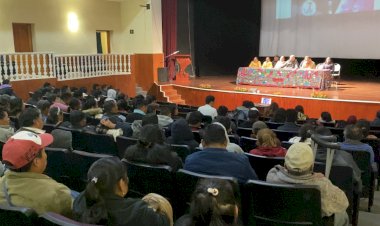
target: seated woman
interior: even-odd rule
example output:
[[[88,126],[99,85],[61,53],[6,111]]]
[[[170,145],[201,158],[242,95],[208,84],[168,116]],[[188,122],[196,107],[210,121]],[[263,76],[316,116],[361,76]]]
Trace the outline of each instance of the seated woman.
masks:
[[[264,69],[269,69],[273,68],[273,67],[270,57],[266,57],[265,61],[263,62],[262,67]]]
[[[181,217],[176,221],[175,226],[189,226],[200,225],[204,226],[221,225],[232,225],[236,226],[240,225],[238,220],[239,210],[238,199],[235,194],[236,194],[234,185],[230,181],[219,179],[203,179],[198,182],[196,189],[193,194],[189,213]]]
[[[82,112],[90,116],[94,116],[96,118],[101,118],[102,116],[103,111],[100,107],[99,109],[97,102],[94,97],[90,96],[87,96],[84,103]]]
[[[149,124],[142,127],[139,138],[137,144],[128,147],[123,157],[129,161],[136,162],[140,162],[150,164],[159,164],[168,165],[172,167],[173,171],[176,171],[180,168],[182,168],[182,162],[175,152],[171,152],[170,147],[164,143],[165,139],[162,131],[158,125]]]
[[[271,157],[281,157],[285,156],[286,152],[285,148],[281,147],[281,143],[274,132],[270,129],[266,128],[260,130],[257,135],[257,143],[256,141],[257,148],[254,149],[250,151],[250,154],[252,154]]]
[[[319,125],[323,125],[324,123],[328,123],[335,124],[335,120],[333,120],[331,114],[328,112],[323,112],[322,111],[321,116],[318,120],[317,122]]]
[[[81,222],[89,224],[114,225],[132,226],[133,225],[152,225],[167,226],[171,225],[172,217],[169,212],[165,214],[160,211],[167,208],[151,208],[148,203],[140,199],[124,198],[128,191],[128,179],[126,167],[118,158],[114,157],[100,159],[93,163],[88,172],[87,177],[89,181],[86,188],[75,200],[73,204],[73,211],[75,218]],[[159,198],[166,202],[164,198]]]
[[[297,105],[295,108],[295,109],[297,112],[297,121],[304,121],[308,119],[308,116],[304,114],[304,109],[302,105]]]
[[[258,59],[257,57],[253,57],[255,58],[250,62],[249,67],[252,68],[256,69],[261,68],[261,63]]]
[[[305,56],[304,60],[301,63],[301,64],[300,68],[303,69],[315,69],[316,67],[314,60],[313,62],[312,60],[309,56]]]
[[[56,129],[52,130],[51,134],[54,138],[54,140],[50,147],[57,148],[61,148],[72,149],[72,133],[69,131],[63,130],[58,128],[63,121],[63,112],[57,107],[53,107],[51,108],[50,108],[46,122],[46,123],[55,125]]]
[[[334,64],[331,58],[329,57],[327,57],[324,63],[323,63],[321,68],[323,69],[327,69],[331,71],[335,70],[334,69]]]
[[[296,136],[292,138],[289,139],[289,142],[293,143],[297,143],[301,142],[305,143],[309,145],[311,145],[311,134],[307,131],[314,131],[314,126],[311,124],[306,123],[301,126],[298,133],[298,136]]]
[[[278,110],[276,109],[279,109],[279,105],[275,102],[272,102],[269,106],[264,109],[264,112],[263,117],[264,117],[268,118],[273,117],[274,113]]]
[[[274,113],[274,114],[269,121],[269,122],[278,123],[285,123],[286,119],[286,110],[284,108],[281,108],[277,109]]]
[[[199,144],[199,143],[194,140],[194,137],[192,132],[190,128],[185,119],[179,119],[174,122],[171,127],[171,136],[167,139],[167,143],[172,144],[184,145],[188,145],[191,150],[193,150],[200,145]]]
[[[275,69],[280,69],[284,67],[287,61],[286,60],[285,56],[281,56],[279,61],[274,66]]]

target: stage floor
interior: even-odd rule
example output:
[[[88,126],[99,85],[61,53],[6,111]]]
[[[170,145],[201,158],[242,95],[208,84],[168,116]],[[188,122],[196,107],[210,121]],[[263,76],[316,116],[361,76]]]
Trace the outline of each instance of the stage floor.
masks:
[[[313,91],[313,89],[297,88],[291,88],[271,87],[247,85],[236,85],[235,81],[236,77],[235,75],[231,76],[204,76],[193,78],[191,78],[189,83],[181,83],[177,82],[167,83],[159,83],[159,85],[170,84],[199,88],[201,84],[207,84],[211,85],[211,90],[234,91],[237,86],[247,88],[247,89],[256,88],[261,95],[268,95],[300,97],[310,98]],[[319,91],[327,95],[327,99],[340,100],[342,101],[357,102],[380,103],[380,81],[366,81],[354,80],[350,81],[340,80],[337,88],[334,86],[326,90]]]

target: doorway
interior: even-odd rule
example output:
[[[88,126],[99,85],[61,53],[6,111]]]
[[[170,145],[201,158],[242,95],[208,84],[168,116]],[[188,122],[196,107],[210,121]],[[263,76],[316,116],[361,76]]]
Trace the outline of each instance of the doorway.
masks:
[[[15,52],[33,52],[33,48],[32,29],[32,24],[20,23],[12,23],[13,31],[14,42]]]
[[[100,54],[108,54],[111,52],[110,45],[110,31],[96,31],[96,35],[97,53]]]

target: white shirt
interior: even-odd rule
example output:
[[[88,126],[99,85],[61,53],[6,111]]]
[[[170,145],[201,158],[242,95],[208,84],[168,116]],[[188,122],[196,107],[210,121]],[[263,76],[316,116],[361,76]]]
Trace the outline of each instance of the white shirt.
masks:
[[[200,111],[203,115],[207,115],[212,117],[213,120],[217,115],[218,117],[217,110],[208,104],[205,105],[198,108],[199,113]]]

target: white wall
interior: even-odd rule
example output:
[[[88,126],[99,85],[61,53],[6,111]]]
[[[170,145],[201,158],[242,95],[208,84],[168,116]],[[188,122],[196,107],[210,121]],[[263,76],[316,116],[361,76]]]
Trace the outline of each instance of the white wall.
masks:
[[[125,52],[132,53],[162,53],[161,4],[161,0],[153,0],[154,9],[147,10],[138,5],[148,3],[144,0],[111,1],[105,0],[0,0],[0,52],[14,52],[13,36],[12,29],[12,23],[29,23],[33,24],[33,30],[34,52],[52,52],[60,54],[91,54],[96,53],[96,30],[111,30],[111,53],[117,53]],[[69,31],[67,25],[67,15],[70,11],[77,14],[79,21],[79,31],[74,33]],[[129,34],[129,29],[134,29],[134,35]],[[160,22],[153,22],[158,18]]]

